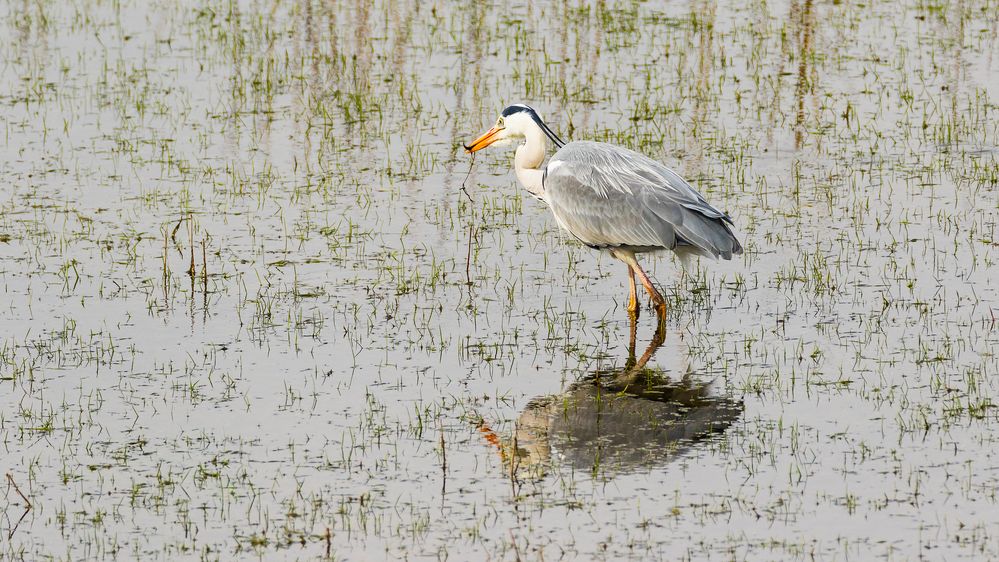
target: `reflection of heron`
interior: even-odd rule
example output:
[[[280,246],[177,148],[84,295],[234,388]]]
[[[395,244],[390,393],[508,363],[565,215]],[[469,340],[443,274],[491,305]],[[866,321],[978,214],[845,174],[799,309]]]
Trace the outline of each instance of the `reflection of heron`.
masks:
[[[646,368],[647,363],[664,342],[664,331],[660,325],[644,354],[635,360],[635,322],[632,318],[628,361],[622,369],[595,371],[573,384],[563,394],[534,398],[520,414],[512,437],[504,440],[484,424],[479,427],[486,439],[499,449],[502,458],[512,476],[542,476],[550,463],[567,464],[581,470],[617,472],[664,464],[702,440],[729,427],[743,412],[742,402],[728,397],[712,395],[710,382],[697,381],[688,370],[686,347],[679,338],[674,338],[676,369],[669,369],[680,378],[671,378],[661,371]]]
[[[637,261],[636,253],[670,249],[682,258],[695,254],[729,260],[743,248],[729,226],[732,222],[729,216],[711,205],[679,175],[662,164],[633,151],[606,143],[577,141],[566,144],[548,128],[535,111],[528,106],[517,104],[506,108],[491,129],[465,147],[467,151],[474,152],[493,144],[508,144],[515,141],[525,141],[516,149],[514,165],[518,180],[533,195],[546,203],[560,226],[589,247],[605,250],[628,266],[630,291],[628,311],[638,311],[635,272],[649,294],[661,318],[665,317],[666,302]],[[559,149],[546,165],[542,167],[549,138]]]

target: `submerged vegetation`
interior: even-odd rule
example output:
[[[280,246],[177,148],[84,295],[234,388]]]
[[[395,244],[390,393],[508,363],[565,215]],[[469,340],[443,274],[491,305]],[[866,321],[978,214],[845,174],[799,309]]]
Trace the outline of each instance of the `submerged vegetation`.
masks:
[[[0,468],[6,474],[0,528],[2,559],[734,559],[999,558],[999,356],[999,50],[997,1],[862,3],[833,1],[473,3],[276,1],[143,2],[132,0],[67,3],[43,0],[0,3],[0,181]],[[674,167],[735,221],[747,253],[733,262],[705,263],[681,276],[671,257],[649,260],[672,308],[664,344],[635,371],[622,357],[634,346],[619,263],[565,239],[542,206],[516,188],[507,153],[481,154],[460,193],[470,162],[461,147],[506,104],[527,101],[566,139],[603,140],[639,150]],[[625,430],[613,425],[588,448],[573,448],[574,420],[604,405],[637,404],[654,428],[725,407],[717,420],[683,440],[666,439],[635,462],[615,462]],[[515,470],[497,451],[524,449],[522,420],[546,407],[539,471]],[[648,313],[637,321],[638,350],[657,339]],[[591,379],[624,371],[632,378],[602,386]]]

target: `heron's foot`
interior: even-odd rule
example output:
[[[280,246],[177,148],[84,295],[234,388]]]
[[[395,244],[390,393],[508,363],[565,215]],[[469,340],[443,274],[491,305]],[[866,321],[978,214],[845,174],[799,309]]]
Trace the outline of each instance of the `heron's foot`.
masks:
[[[635,282],[635,273],[632,266],[628,264],[629,295],[628,308],[629,312],[637,313],[639,306],[636,283]]]
[[[668,324],[667,311],[665,305],[657,306],[656,334],[665,333]]]
[[[650,347],[653,351],[663,344],[665,340],[665,336],[667,332],[667,320],[664,314],[660,314],[658,318],[656,330],[652,340],[650,343]]]
[[[639,303],[636,296],[633,292],[631,295],[630,293],[627,309],[628,312],[637,317],[639,312]]]
[[[661,324],[666,321],[668,312],[668,307],[665,300],[658,300],[653,303],[657,313],[658,318]]]

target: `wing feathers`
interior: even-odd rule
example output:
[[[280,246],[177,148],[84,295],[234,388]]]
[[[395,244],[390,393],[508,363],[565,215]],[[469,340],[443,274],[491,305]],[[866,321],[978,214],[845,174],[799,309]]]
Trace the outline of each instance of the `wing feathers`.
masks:
[[[726,222],[731,223],[729,216],[708,204],[702,196],[673,171],[659,163],[632,151],[603,143],[574,142],[565,146],[553,157],[546,170],[544,198],[561,226],[590,247],[623,246],[675,249],[678,245],[689,246],[698,254],[727,259],[742,252],[742,247]]]

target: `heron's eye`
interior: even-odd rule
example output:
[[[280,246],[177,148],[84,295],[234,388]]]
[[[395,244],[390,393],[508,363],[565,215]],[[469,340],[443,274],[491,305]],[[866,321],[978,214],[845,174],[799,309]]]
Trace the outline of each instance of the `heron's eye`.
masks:
[[[503,127],[504,125],[504,121],[502,117],[499,117],[497,121],[497,127]]]

